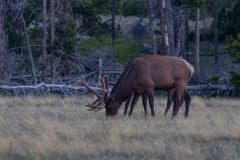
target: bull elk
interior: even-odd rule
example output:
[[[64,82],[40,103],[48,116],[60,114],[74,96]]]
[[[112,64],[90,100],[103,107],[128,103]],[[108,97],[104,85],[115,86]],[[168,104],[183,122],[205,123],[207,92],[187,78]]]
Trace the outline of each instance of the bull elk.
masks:
[[[164,90],[168,91],[173,90],[172,95],[169,100],[169,102],[173,101],[174,104],[172,116],[176,116],[181,105],[184,99],[186,103],[186,107],[185,116],[188,116],[188,110],[190,102],[190,97],[186,90],[187,84],[192,75],[194,71],[193,66],[183,59],[182,58],[166,56],[156,55],[147,56],[136,58],[132,60],[128,63],[110,94],[108,91],[108,87],[106,78],[101,80],[104,92],[102,97],[98,96],[98,99],[92,104],[87,106],[94,110],[104,108],[99,106],[104,103],[105,104],[106,114],[108,116],[112,116],[116,115],[122,103],[127,100],[130,96],[134,94],[134,97],[132,101],[131,108],[133,108],[136,103],[138,98],[141,94],[144,95],[144,100],[148,99],[151,110],[152,117],[155,115],[154,106],[154,90]],[[170,106],[168,105],[165,112],[166,114]]]

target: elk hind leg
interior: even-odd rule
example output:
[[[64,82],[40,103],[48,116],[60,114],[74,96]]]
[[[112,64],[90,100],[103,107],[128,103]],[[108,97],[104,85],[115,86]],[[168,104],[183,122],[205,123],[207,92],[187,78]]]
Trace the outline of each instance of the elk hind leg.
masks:
[[[147,95],[148,94],[144,93],[142,95],[142,103],[144,108],[145,116],[147,116]]]
[[[149,102],[149,103],[151,110],[151,115],[154,116],[155,116],[154,105],[154,89],[153,89],[149,91],[148,90],[147,94]]]
[[[188,92],[185,90],[184,93],[185,109],[185,118],[189,117],[188,116],[190,103],[191,102],[191,98]]]
[[[183,100],[181,99],[183,99],[183,95],[184,91],[182,88],[176,88],[176,90],[175,90],[173,95],[175,96],[173,96],[174,102],[173,112],[172,116],[175,117],[177,114],[181,105],[182,105]]]

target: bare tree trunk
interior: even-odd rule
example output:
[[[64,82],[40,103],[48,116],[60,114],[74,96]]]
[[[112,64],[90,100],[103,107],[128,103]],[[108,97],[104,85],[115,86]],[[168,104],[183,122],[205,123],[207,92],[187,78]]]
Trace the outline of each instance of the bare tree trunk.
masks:
[[[148,0],[148,4],[149,18],[149,29],[151,33],[149,34],[151,34],[152,44],[153,50],[153,54],[157,54],[157,48],[155,35],[153,25],[153,20],[152,11],[152,7],[151,0]]]
[[[101,84],[102,72],[102,60],[100,57],[97,62],[96,71],[97,69],[98,75],[98,84],[100,85]]]
[[[36,77],[34,65],[32,53],[30,45],[29,36],[27,30],[26,23],[24,18],[22,14],[21,17],[23,28],[24,38],[25,40],[26,50],[28,54],[28,58],[30,62],[31,68],[31,72],[34,83],[37,84],[37,79]]]
[[[187,37],[186,39],[187,34],[186,33],[186,28],[185,30],[186,26],[185,20],[184,18],[182,24],[183,22],[182,26],[183,24],[181,39],[181,49],[180,56],[184,58],[185,60],[187,56],[186,45],[186,41]]]
[[[65,57],[64,56],[60,58],[62,59],[60,61],[61,67],[61,72],[63,80],[64,81],[65,81],[67,77],[70,73],[70,64],[69,60]]]
[[[115,13],[116,7],[115,0],[112,0],[112,14],[111,12],[112,16],[112,57],[111,57],[113,62],[115,62],[116,50],[115,41],[116,37],[115,32]]]
[[[179,26],[177,37],[176,42],[176,49],[175,54],[176,56],[180,56],[181,50],[181,43],[183,31],[183,25],[182,18],[183,14],[182,16],[182,10],[179,12],[180,16],[177,22],[177,26]]]
[[[161,10],[160,8],[161,16],[160,18],[161,22],[161,30],[162,36],[163,52],[164,52],[163,54],[175,56],[175,50],[174,33],[173,23],[172,12],[172,8],[170,0],[162,0],[161,3]]]
[[[189,30],[188,17],[186,17],[185,24],[185,30],[186,38],[185,36],[186,40],[185,38],[186,42],[185,45],[186,49],[185,47],[186,51],[186,58],[188,62],[189,60]]]
[[[46,48],[47,32],[47,22],[46,7],[47,7],[46,4],[46,0],[43,0],[43,34],[42,47],[43,63],[43,80],[44,82],[47,78],[47,59]]]
[[[68,21],[71,15],[70,14],[70,5],[68,0],[61,0],[61,19],[59,20],[62,27],[62,29],[67,29],[68,27]],[[62,75],[63,77],[64,82],[66,78],[68,75],[69,77],[70,71],[70,64],[69,59],[65,56],[67,55],[63,55],[61,58],[61,64],[60,62]],[[63,46],[64,53],[67,54],[69,53],[65,53],[65,49]]]
[[[186,58],[186,35],[187,37],[186,28],[186,16],[183,10],[181,9],[179,13],[180,14],[179,19],[177,26],[181,26],[180,27],[178,30],[176,45],[175,56],[180,56]]]
[[[161,7],[160,12],[161,10],[161,27],[162,43],[163,53],[161,54],[168,55],[169,55],[169,41],[168,32],[168,28],[166,23],[166,19],[165,15],[166,17],[165,11],[166,13],[166,0],[162,0]]]
[[[3,80],[6,78],[6,59],[5,61],[6,53],[6,39],[5,22],[5,11],[6,7],[5,4],[5,0],[0,0],[0,79]]]
[[[171,2],[171,0],[165,0],[166,6],[166,12],[165,16],[166,20],[166,24],[168,29],[168,33],[169,47],[169,54],[172,56],[176,56],[175,51],[175,40],[174,31],[173,16],[173,12]]]
[[[187,32],[186,28],[187,20],[186,13],[187,12],[183,11],[182,20],[182,29],[181,44],[181,56],[186,59],[187,57],[187,52],[186,48],[187,42]]]
[[[218,21],[218,14],[215,8],[214,11],[214,19],[213,23],[214,31],[214,48],[215,60],[215,64],[219,63],[218,62],[218,23],[217,25]]]
[[[200,40],[199,25],[199,8],[197,8],[196,11],[195,27],[195,69],[197,81],[199,81],[199,74],[200,70],[199,59],[199,54]]]
[[[56,77],[56,63],[55,65],[56,61],[55,53],[54,48],[55,50],[55,43],[54,45],[55,41],[55,1],[53,0],[51,0],[51,43],[50,41],[51,48],[50,53],[51,51],[51,78],[52,82],[54,82]]]

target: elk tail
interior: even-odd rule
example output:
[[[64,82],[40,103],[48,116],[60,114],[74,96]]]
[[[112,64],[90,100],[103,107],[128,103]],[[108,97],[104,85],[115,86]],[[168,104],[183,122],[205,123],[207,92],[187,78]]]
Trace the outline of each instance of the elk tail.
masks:
[[[186,65],[190,72],[189,79],[191,78],[194,72],[194,67],[188,62],[182,58],[181,59]]]

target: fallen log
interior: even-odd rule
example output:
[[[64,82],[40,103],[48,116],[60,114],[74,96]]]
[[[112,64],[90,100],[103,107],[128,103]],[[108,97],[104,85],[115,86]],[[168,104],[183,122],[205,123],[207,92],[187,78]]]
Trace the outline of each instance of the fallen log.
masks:
[[[86,88],[82,86],[77,86],[61,84],[53,84],[39,83],[41,84],[33,85],[20,85],[16,86],[12,85],[1,85],[0,88],[0,92],[9,93],[7,94],[14,95],[25,95],[30,94],[39,95],[43,95],[49,93],[55,94],[74,95],[81,95],[87,93],[86,90]],[[90,87],[94,90],[98,92],[102,91],[102,88],[98,87]]]
[[[233,87],[227,84],[203,84],[199,85],[190,85],[186,88],[189,90],[226,90],[233,89]]]
[[[47,88],[62,88],[66,89],[79,90],[85,90],[85,87],[81,86],[76,86],[61,84],[51,84],[41,83],[37,85],[29,85],[15,86],[5,85],[1,85],[0,88],[2,90],[6,90],[21,89],[38,89],[43,87],[44,89],[44,87]],[[97,90],[103,90],[99,87],[91,87],[92,89]]]
[[[187,89],[191,94],[201,96],[207,97],[224,96],[232,96],[234,93],[234,87],[228,84],[203,84],[199,85],[196,85],[188,86]]]
[[[14,95],[27,95],[28,93],[33,94],[41,95],[49,93],[54,94],[76,95],[80,95],[88,93],[85,87],[83,86],[78,86],[62,84],[55,84],[39,83],[41,84],[33,85],[18,85],[4,84],[0,86],[0,92],[11,93]],[[198,95],[208,96],[210,95],[214,96],[216,95],[220,96],[224,94],[226,95],[230,95],[234,89],[231,85],[223,84],[224,85],[216,84],[202,84],[200,85],[191,85],[187,87],[187,89],[190,93]],[[90,83],[92,84],[91,89],[96,90],[94,91],[101,92],[102,90],[101,86],[99,88],[97,83]],[[113,86],[114,86],[115,82],[111,82],[110,85],[110,91]]]

